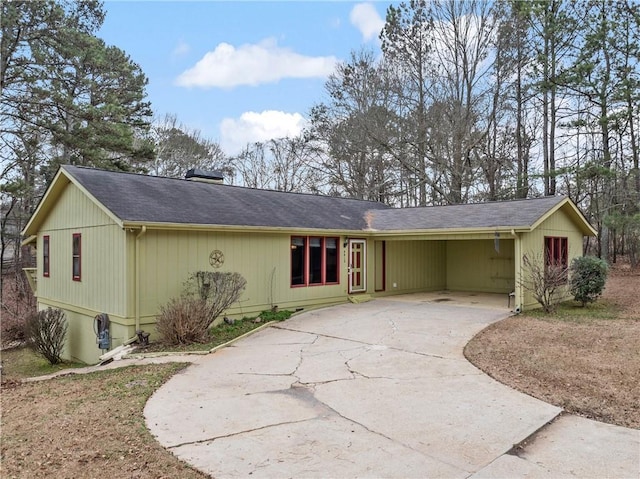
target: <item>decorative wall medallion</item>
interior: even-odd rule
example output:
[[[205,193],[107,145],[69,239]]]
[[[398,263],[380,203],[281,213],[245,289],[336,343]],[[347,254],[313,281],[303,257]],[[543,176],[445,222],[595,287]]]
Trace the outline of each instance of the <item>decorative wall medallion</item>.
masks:
[[[212,267],[215,268],[219,268],[223,265],[224,261],[224,255],[222,251],[218,250],[213,250],[210,254],[209,258],[209,262]]]

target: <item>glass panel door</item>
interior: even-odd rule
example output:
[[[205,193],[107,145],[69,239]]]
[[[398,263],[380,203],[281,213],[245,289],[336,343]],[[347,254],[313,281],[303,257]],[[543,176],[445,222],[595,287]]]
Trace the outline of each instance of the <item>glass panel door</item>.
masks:
[[[366,240],[361,240],[349,239],[349,293],[364,292],[366,291]]]

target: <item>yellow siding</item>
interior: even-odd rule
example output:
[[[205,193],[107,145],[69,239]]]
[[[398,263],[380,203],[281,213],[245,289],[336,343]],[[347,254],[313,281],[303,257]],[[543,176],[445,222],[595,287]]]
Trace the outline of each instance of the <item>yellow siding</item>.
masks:
[[[347,285],[346,253],[340,238],[340,284],[291,288],[290,283],[290,235],[286,234],[167,231],[150,230],[140,239],[141,283],[141,315],[143,322],[153,320],[161,306],[181,293],[185,282],[191,273],[199,270],[214,271],[209,262],[209,255],[214,250],[222,250],[225,260],[223,266],[217,271],[228,272],[237,272],[243,275],[247,281],[247,287],[240,300],[228,313],[232,315],[247,315],[267,309],[276,304],[281,308],[292,308],[346,301]]]
[[[545,236],[568,237],[568,263],[571,264],[573,258],[578,257],[583,255],[583,235],[570,218],[561,208],[547,219],[537,228],[532,232],[528,233],[522,235],[522,254],[532,258],[536,258],[543,259],[544,251],[544,240]],[[524,291],[524,300],[523,304],[524,308],[529,308],[538,306],[538,304],[529,292]],[[569,299],[568,287],[562,298]]]
[[[454,291],[473,291],[499,293],[509,293],[515,289],[514,249],[513,240],[501,238],[499,242],[499,252],[496,252],[493,240],[446,241],[447,273],[447,289]]]
[[[126,257],[125,252],[125,234],[110,218],[71,183],[60,197],[56,206],[43,224],[38,233],[38,299],[43,300],[51,300],[99,312],[125,316],[125,287],[124,277]],[[72,281],[72,237],[74,233],[81,233],[81,281]],[[50,236],[50,276],[47,278],[42,276],[42,243],[44,234]]]
[[[40,310],[46,309],[48,307],[64,309],[68,324],[67,334],[63,354],[63,358],[84,362],[89,364],[98,363],[100,354],[101,355],[105,352],[98,348],[94,326],[94,319],[95,315],[91,312],[80,312],[65,305],[45,300],[39,301],[38,306]],[[111,348],[119,346],[127,339],[133,336],[134,332],[132,327],[125,326],[115,321],[122,321],[122,318],[118,318],[111,316],[110,328]]]
[[[124,276],[127,269],[126,242],[126,234],[100,208],[89,199],[74,184],[68,184],[37,233],[37,277],[38,307],[45,310],[48,306],[65,310],[69,325],[64,357],[91,363],[97,362],[102,351],[97,348],[93,324],[95,315],[105,311],[111,318],[112,347],[119,346],[131,331],[120,324],[130,322],[125,317],[127,313],[125,301],[127,286]],[[81,233],[81,281],[72,281],[72,237],[74,233]],[[50,277],[43,277],[42,250],[43,238],[46,234],[50,239]]]
[[[375,254],[374,267],[375,271],[374,273],[375,277],[374,286],[375,291],[383,291],[385,284],[384,278],[385,266],[384,262],[385,250],[385,241],[374,241]]]
[[[386,241],[386,289],[387,293],[399,294],[412,292],[444,289],[446,281],[446,250],[444,241]]]

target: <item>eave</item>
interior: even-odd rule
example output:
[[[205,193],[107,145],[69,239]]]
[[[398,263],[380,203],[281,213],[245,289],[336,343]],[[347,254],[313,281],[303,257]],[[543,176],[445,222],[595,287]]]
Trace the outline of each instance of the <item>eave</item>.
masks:
[[[566,198],[557,204],[543,215],[532,225],[531,229],[535,229],[557,211],[562,208],[564,208],[565,213],[570,217],[582,232],[584,236],[597,236],[597,230],[593,228],[582,213],[577,207],[569,198]]]
[[[394,236],[398,237],[419,236],[453,235],[458,234],[488,234],[492,235],[496,233],[508,235],[531,231],[531,226],[508,226],[472,228],[427,229],[405,230],[375,230],[371,229],[361,230],[333,229],[290,227],[225,225],[175,223],[135,221],[123,221],[122,229],[135,231],[139,230],[144,226],[148,230],[179,231],[200,231],[204,232],[217,231],[236,233],[245,233],[250,232],[276,234],[288,233],[287,234],[331,235],[361,237],[373,237]]]
[[[409,230],[366,230],[362,232],[376,236],[397,236],[401,237],[410,236],[434,236],[467,234],[465,235],[480,234],[484,235],[489,234],[494,235],[495,233],[502,234],[510,234],[528,232],[532,230],[532,227],[519,225],[520,226],[498,226],[494,227],[454,228],[421,229]]]
[[[259,233],[280,234],[284,233],[293,234],[302,234],[335,235],[339,236],[344,235],[362,235],[368,232],[361,230],[330,229],[299,227],[250,226],[236,225],[200,224],[176,223],[133,221],[122,221],[122,228],[126,230],[139,230],[144,226],[148,230],[181,231],[200,231],[204,232],[217,231],[221,231],[233,233],[243,233],[252,232]]]
[[[60,167],[38,204],[35,211],[24,228],[21,233],[24,236],[31,236],[36,235],[40,227],[53,208],[68,185],[72,183],[112,220],[117,225],[122,226],[122,221],[99,201],[71,175],[64,170],[64,167]]]

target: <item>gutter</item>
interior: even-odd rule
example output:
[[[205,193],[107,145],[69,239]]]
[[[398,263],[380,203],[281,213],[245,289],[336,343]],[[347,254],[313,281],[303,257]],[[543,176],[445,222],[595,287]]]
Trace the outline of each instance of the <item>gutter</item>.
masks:
[[[510,233],[514,240],[514,256],[515,278],[514,293],[515,291],[514,304],[514,312],[518,313],[521,312],[524,299],[522,293],[522,280],[521,276],[522,266],[522,249],[520,236],[513,228]]]
[[[400,237],[404,236],[427,235],[458,234],[492,234],[496,232],[508,234],[514,231],[521,232],[530,232],[532,228],[526,225],[514,226],[486,227],[454,228],[394,230],[381,230],[368,228],[364,229],[333,229],[311,228],[259,226],[227,225],[201,224],[147,222],[143,223],[132,221],[123,222],[123,229],[137,229],[144,227],[150,230],[157,230],[172,231],[176,230],[199,231],[220,231],[236,233],[257,232],[265,233],[316,234],[328,235],[332,234],[343,235],[356,235],[376,237],[393,236]]]
[[[37,238],[37,235],[32,235],[28,237],[21,242],[21,246],[25,246],[30,244],[36,242]]]
[[[140,239],[146,234],[147,228],[145,225],[142,225],[140,232],[136,235],[135,242],[135,312],[135,323],[136,333],[140,328],[140,262]]]
[[[122,228],[136,230],[144,226],[149,230],[178,231],[194,231],[217,232],[221,231],[235,233],[257,232],[264,233],[278,233],[299,234],[308,233],[309,235],[318,234],[333,234],[338,235],[353,234],[363,234],[364,230],[354,229],[331,229],[300,227],[247,226],[241,225],[203,224],[146,222],[143,224],[139,222],[128,221],[123,223]]]

